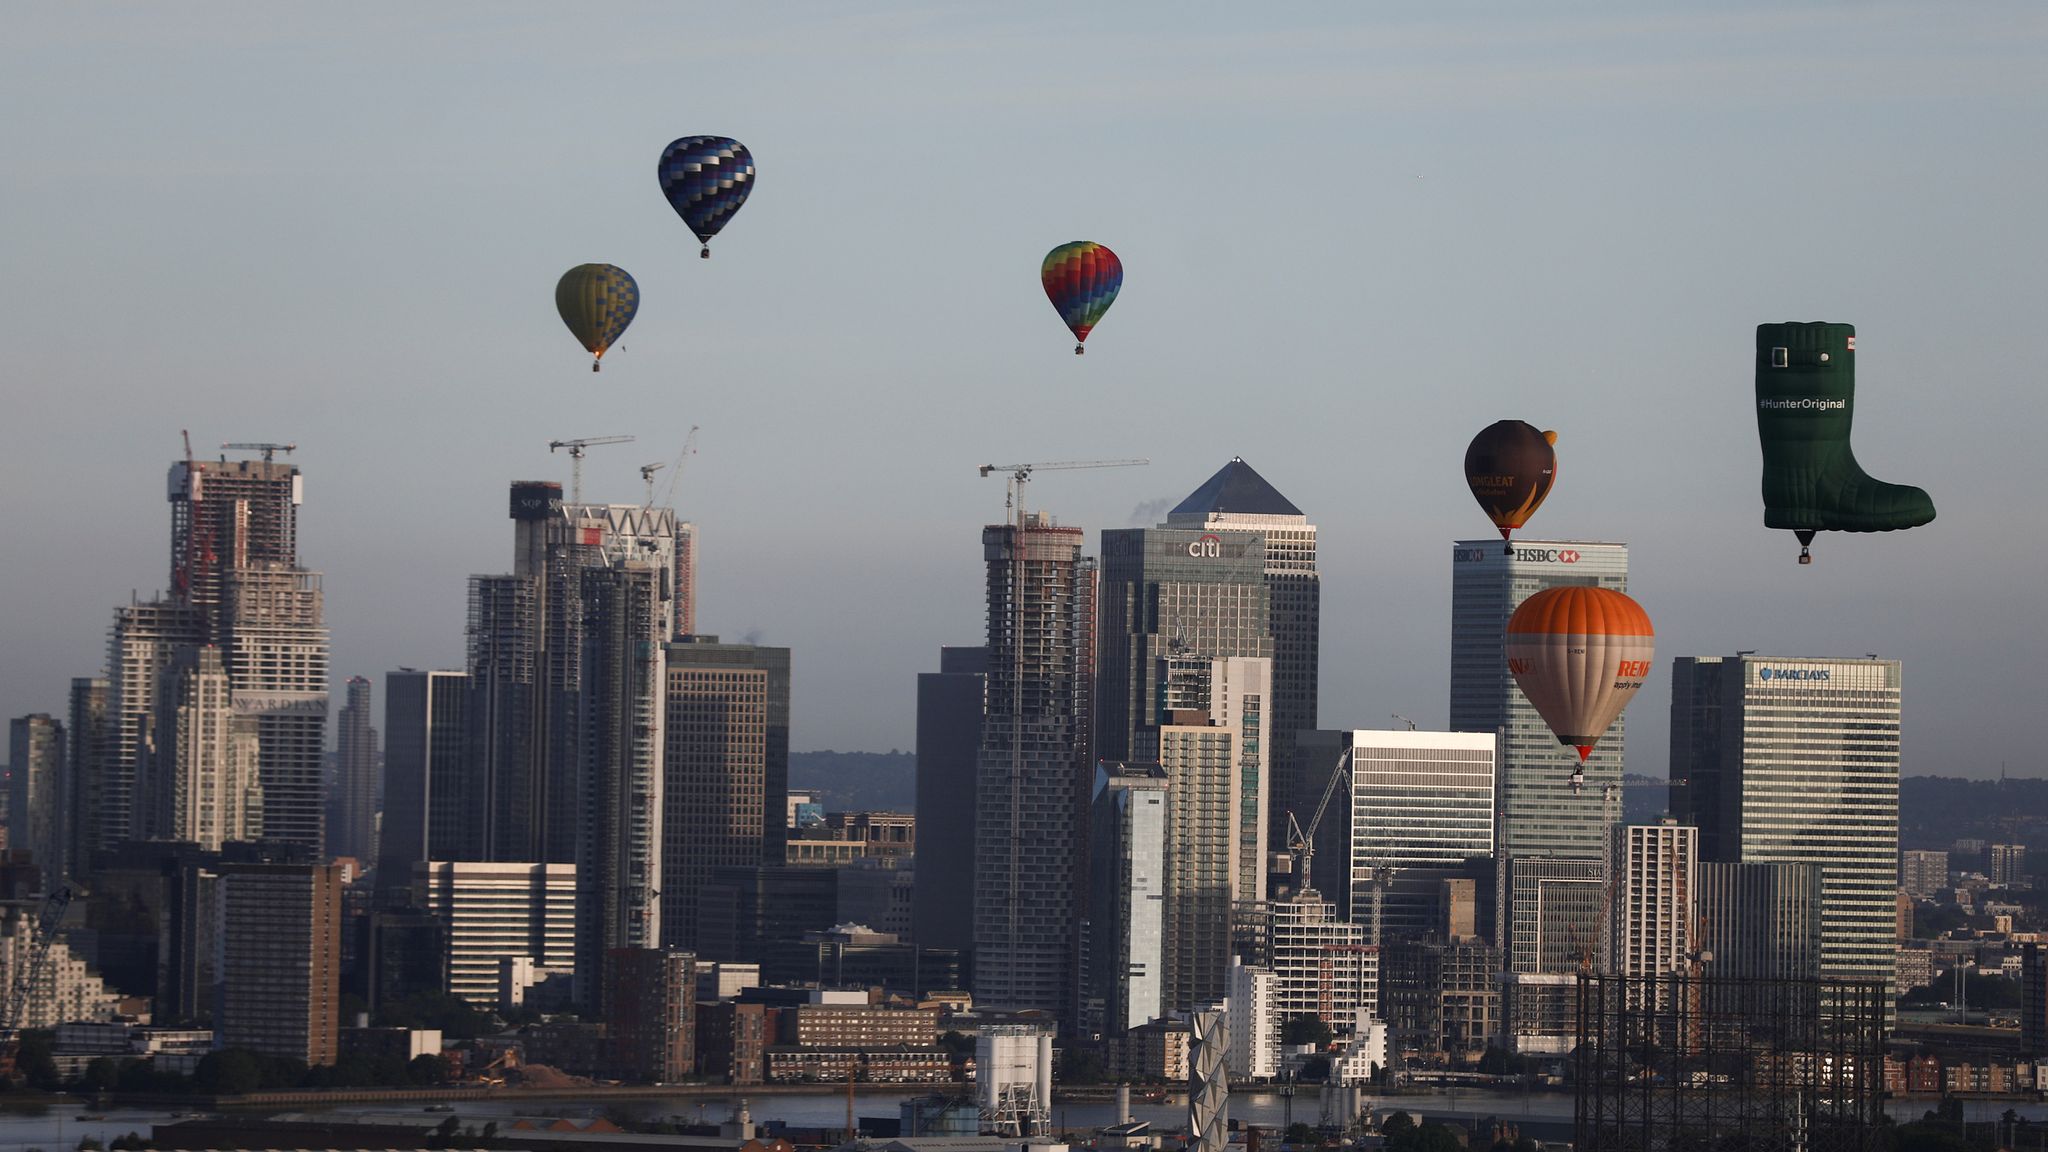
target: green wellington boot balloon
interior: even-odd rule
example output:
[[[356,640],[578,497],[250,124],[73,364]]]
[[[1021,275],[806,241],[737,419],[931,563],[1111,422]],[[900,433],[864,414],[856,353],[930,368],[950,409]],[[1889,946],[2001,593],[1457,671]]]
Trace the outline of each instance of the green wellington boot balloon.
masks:
[[[1817,530],[1864,532],[1904,529],[1926,524],[1936,516],[1933,504],[1924,489],[1874,480],[1858,465],[1849,441],[1855,401],[1855,334],[1853,325],[1816,322],[1765,324],[1757,328],[1755,392],[1763,461],[1762,486],[1766,527],[1793,530],[1801,543],[1800,564],[1812,562],[1808,548]]]

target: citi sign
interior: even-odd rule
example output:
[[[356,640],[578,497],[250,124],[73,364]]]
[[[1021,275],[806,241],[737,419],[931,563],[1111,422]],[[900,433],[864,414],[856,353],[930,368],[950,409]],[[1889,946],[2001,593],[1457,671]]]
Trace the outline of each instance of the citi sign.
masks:
[[[1187,552],[1190,557],[1199,558],[1221,558],[1221,538],[1213,534],[1205,534],[1187,545]]]
[[[1831,681],[1831,669],[1775,669],[1768,667],[1760,667],[1758,671],[1759,680]]]
[[[1553,562],[1567,564],[1578,563],[1581,553],[1573,549],[1515,548],[1513,559],[1522,562]]]

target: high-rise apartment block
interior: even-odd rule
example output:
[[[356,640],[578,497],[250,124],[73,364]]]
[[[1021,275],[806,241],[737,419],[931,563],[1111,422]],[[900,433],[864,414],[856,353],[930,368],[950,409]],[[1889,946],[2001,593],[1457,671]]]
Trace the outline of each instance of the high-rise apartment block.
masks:
[[[1298,737],[1297,756],[1301,771],[1296,780],[1318,788],[1298,820],[1311,820],[1315,803],[1339,763],[1348,763],[1349,789],[1339,789],[1316,831],[1314,884],[1336,905],[1339,915],[1366,926],[1372,942],[1421,937],[1441,931],[1443,882],[1464,875],[1471,861],[1483,861],[1493,853],[1496,739],[1492,734],[1387,730],[1346,730],[1305,732]]]
[[[1306,1014],[1320,1018],[1340,1036],[1352,1035],[1361,1009],[1375,1016],[1379,1013],[1380,948],[1365,942],[1365,927],[1338,918],[1333,905],[1321,899],[1313,890],[1305,890],[1286,900],[1271,901],[1266,964],[1276,976],[1274,1002],[1279,1020],[1286,1021]]]
[[[1277,1076],[1281,1026],[1284,1022],[1279,1015],[1277,974],[1269,968],[1246,964],[1233,956],[1228,982],[1227,1014],[1231,1049],[1229,1063],[1233,1076],[1241,1081],[1269,1080]]]
[[[325,744],[328,705],[329,641],[325,626],[320,574],[268,560],[263,567],[241,567],[228,574],[225,634],[220,640],[230,675],[236,715],[253,718],[257,727],[264,838],[322,850],[324,844]]]
[[[1505,890],[1498,903],[1508,912],[1500,927],[1506,971],[1521,974],[1573,974],[1597,958],[1602,929],[1602,911],[1605,904],[1606,863],[1599,861],[1535,856],[1502,861],[1498,884]]]
[[[1987,849],[1989,878],[1993,886],[2003,888],[2024,887],[2028,885],[2026,869],[2026,845],[2017,843],[2007,844],[1990,844]]]
[[[65,778],[63,874],[78,877],[90,865],[89,854],[99,841],[99,792],[105,769],[105,745],[108,735],[109,681],[104,677],[78,677],[71,679],[67,731],[67,773]]]
[[[1698,826],[1702,858],[1725,862],[1817,865],[1821,874],[1820,976],[1828,979],[1881,981],[1890,989],[1894,978],[1899,815],[1901,672],[1898,660],[1742,656],[1682,657],[1674,662],[1671,740],[1672,778],[1686,780],[1681,817]]]
[[[64,810],[63,785],[67,735],[63,723],[47,714],[37,713],[10,720],[10,757],[8,763],[7,847],[14,850],[27,849],[43,870],[47,884],[53,887],[62,874]]]
[[[1905,850],[1900,854],[1899,885],[1915,900],[1932,900],[1949,887],[1949,853],[1944,850]]]
[[[369,863],[377,853],[376,827],[379,757],[378,731],[371,725],[372,682],[358,675],[347,680],[345,702],[338,716],[336,770],[331,809],[329,844],[330,855],[351,857]]]
[[[141,794],[145,791],[153,731],[158,721],[157,699],[161,680],[180,650],[206,643],[205,617],[194,608],[170,601],[139,601],[117,608],[109,637],[106,719],[94,778],[79,784],[84,804],[81,869],[89,866],[92,852],[109,849],[136,837],[138,820],[149,810]]]
[[[782,825],[787,787],[790,691],[790,651],[786,648],[720,643],[717,636],[696,636],[666,646],[661,897],[663,946],[671,948],[695,948],[698,895],[718,869],[752,866],[771,861],[768,823]]]
[[[1162,1016],[1165,967],[1165,910],[1168,865],[1167,842],[1169,783],[1167,771],[1155,765],[1130,765],[1104,761],[1098,765],[1091,815],[1089,950],[1092,1000],[1100,1004],[1101,1032],[1113,1037]]]
[[[2048,950],[2035,942],[2023,946],[2021,970],[2021,1053],[2038,1057],[2048,1054]]]
[[[1668,817],[1655,825],[1628,825],[1615,828],[1609,865],[1612,897],[1603,933],[1606,973],[1627,976],[1655,976],[1686,971],[1694,949],[1698,914],[1697,889],[1699,864],[1697,830]]]
[[[331,1064],[337,1059],[340,991],[342,866],[337,865],[240,863],[220,865],[220,933],[216,1030],[220,1046],[246,1048],[267,1055],[301,1060],[310,1065]]]
[[[1262,784],[1268,823],[1267,841],[1275,852],[1285,848],[1286,814],[1304,803],[1292,790],[1295,733],[1316,728],[1319,684],[1320,590],[1317,529],[1299,509],[1240,458],[1234,458],[1169,513],[1162,527],[1212,534],[1222,539],[1254,535],[1262,539],[1273,667],[1272,698],[1266,723],[1268,778]]]
[[[1619,821],[1625,722],[1617,718],[1585,763],[1583,788],[1571,784],[1577,754],[1560,743],[1512,679],[1505,656],[1505,628],[1514,610],[1533,593],[1553,587],[1590,586],[1626,592],[1628,547],[1620,543],[1518,540],[1505,553],[1499,539],[1458,541],[1453,547],[1450,729],[1500,735],[1497,852],[1502,859],[1536,856],[1601,861],[1606,850],[1606,829]]]
[[[921,946],[968,951],[973,947],[973,919],[960,913],[972,907],[974,894],[976,787],[989,658],[985,647],[942,647],[938,673],[920,673],[917,682],[916,809],[920,832],[914,880],[912,938]]]
[[[1272,661],[1265,657],[1204,657],[1181,655],[1161,660],[1157,692],[1161,699],[1160,726],[1141,730],[1137,741],[1139,758],[1166,762],[1168,746],[1215,745],[1224,736],[1230,743],[1228,801],[1231,809],[1214,814],[1219,821],[1202,836],[1170,846],[1177,856],[1228,854],[1229,899],[1235,904],[1263,901],[1267,896],[1268,794],[1271,779]],[[1234,837],[1234,845],[1212,840],[1215,836]],[[1207,999],[1189,1002],[1187,1012]]]
[[[696,960],[690,953],[658,949],[622,949],[614,951],[608,966],[613,976],[604,993],[606,1037],[612,1048],[612,1072],[625,1080],[665,1084],[680,1082],[693,1072],[695,1050]]]
[[[983,529],[987,587],[988,685],[977,785],[973,992],[976,1004],[995,1008],[1044,1010],[1071,1022],[1077,1009],[1074,982],[1079,952],[1076,899],[1083,845],[1085,773],[1093,772],[1089,720],[1093,686],[1095,567],[1082,554],[1084,539],[1080,529],[1058,526],[1042,513],[1022,513],[1017,521]]]
[[[446,991],[485,1009],[500,1006],[503,973],[506,963],[524,961],[529,974],[573,971],[576,888],[573,864],[430,861],[416,864],[411,871],[417,905],[438,917],[445,929],[448,955]]]
[[[217,647],[205,645],[180,648],[159,680],[157,721],[147,767],[138,833],[158,839],[195,843],[204,851],[218,852],[226,842],[260,840],[264,829],[259,726],[255,718],[235,713],[230,676]]]

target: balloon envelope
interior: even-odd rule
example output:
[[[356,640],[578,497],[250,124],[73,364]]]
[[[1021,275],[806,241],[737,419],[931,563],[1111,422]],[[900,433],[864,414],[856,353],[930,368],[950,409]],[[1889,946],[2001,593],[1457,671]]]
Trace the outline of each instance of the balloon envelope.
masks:
[[[1096,242],[1077,241],[1056,247],[1043,260],[1041,270],[1042,285],[1051,302],[1077,339],[1076,352],[1116,298],[1123,280],[1123,270],[1119,259],[1110,249]]]
[[[1650,619],[1636,602],[1623,593],[1588,585],[1544,589],[1527,598],[1513,613],[1506,630],[1506,655],[1514,681],[1563,744],[1576,748],[1582,762],[1645,681],[1654,660],[1654,634]]]
[[[557,282],[556,297],[558,311],[568,328],[585,349],[593,354],[595,368],[606,350],[613,345],[631,322],[637,310],[638,294],[637,283],[625,270],[609,264],[582,264],[571,269]]]
[[[699,135],[675,139],[663,151],[658,164],[658,182],[668,202],[705,247],[708,256],[708,242],[745,203],[754,183],[755,167],[749,150],[736,140],[723,136]]]
[[[1465,475],[1472,494],[1505,539],[1538,509],[1553,485],[1556,476],[1555,433],[1540,430],[1521,420],[1501,420],[1482,430],[1469,444],[1464,460]]]

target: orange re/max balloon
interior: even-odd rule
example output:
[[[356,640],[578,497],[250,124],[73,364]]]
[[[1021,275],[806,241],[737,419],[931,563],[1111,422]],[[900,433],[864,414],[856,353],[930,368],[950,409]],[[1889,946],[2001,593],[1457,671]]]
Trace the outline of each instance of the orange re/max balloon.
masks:
[[[1645,681],[1654,660],[1654,631],[1649,617],[1635,601],[1623,593],[1596,587],[1572,586],[1546,589],[1531,596],[1517,608],[1506,627],[1506,653],[1510,670],[1524,694],[1563,744],[1576,749],[1582,762]]]

